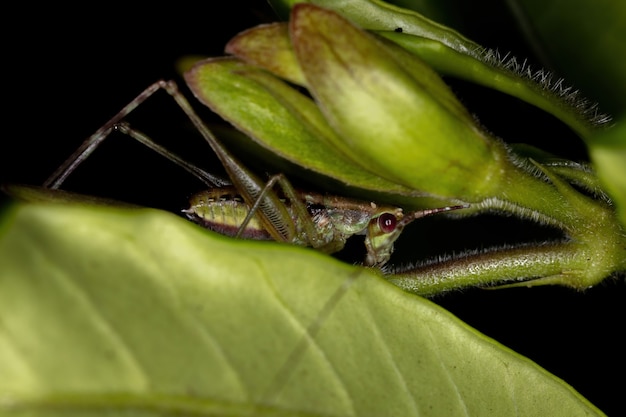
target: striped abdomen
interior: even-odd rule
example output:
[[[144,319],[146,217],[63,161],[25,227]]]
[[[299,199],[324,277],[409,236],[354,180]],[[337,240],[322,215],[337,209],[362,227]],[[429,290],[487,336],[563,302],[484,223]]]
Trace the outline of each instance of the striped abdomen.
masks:
[[[213,231],[229,236],[235,236],[248,213],[249,209],[245,202],[238,196],[235,189],[231,187],[223,187],[208,190],[195,194],[190,200],[190,208],[183,211],[189,219]],[[250,220],[239,237],[250,239],[263,240],[269,240],[271,237],[258,220],[255,215]]]

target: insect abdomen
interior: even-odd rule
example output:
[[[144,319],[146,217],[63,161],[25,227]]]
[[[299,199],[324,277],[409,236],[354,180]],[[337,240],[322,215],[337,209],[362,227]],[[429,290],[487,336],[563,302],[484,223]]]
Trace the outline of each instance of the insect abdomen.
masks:
[[[198,193],[191,197],[189,209],[183,211],[189,219],[202,226],[221,234],[229,236],[236,236],[239,229],[249,211],[248,205],[237,196],[235,190],[229,187],[208,190]],[[261,240],[269,240],[271,237],[268,232],[264,229],[256,217],[252,217],[240,235],[241,238]]]

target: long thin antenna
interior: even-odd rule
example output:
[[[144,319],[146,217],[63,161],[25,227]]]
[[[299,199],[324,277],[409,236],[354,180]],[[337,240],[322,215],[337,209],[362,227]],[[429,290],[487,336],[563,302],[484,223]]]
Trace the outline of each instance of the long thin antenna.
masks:
[[[471,206],[468,204],[464,204],[462,205],[449,206],[438,208],[419,210],[407,213],[399,222],[398,227],[403,227],[415,220],[421,218],[435,214],[445,212],[467,208]]]

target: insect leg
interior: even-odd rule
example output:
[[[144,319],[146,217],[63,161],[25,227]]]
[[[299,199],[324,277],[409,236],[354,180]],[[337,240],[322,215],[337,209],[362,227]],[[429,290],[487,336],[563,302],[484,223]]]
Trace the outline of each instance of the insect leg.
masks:
[[[151,85],[143,91],[123,108],[107,122],[84,141],[76,151],[44,182],[43,187],[55,189],[58,189],[67,178],[106,138],[113,130],[115,125],[118,123],[139,105],[161,88],[160,82]]]
[[[321,237],[312,218],[306,206],[296,191],[286,177],[280,173],[271,177],[259,194],[258,198],[251,207],[246,217],[240,226],[236,236],[239,237],[244,230],[251,219],[258,210],[265,195],[277,184],[281,187],[283,193],[290,203],[294,215],[298,220],[298,224],[303,230],[305,234],[307,243],[314,248],[321,248],[322,246],[332,244]],[[333,248],[332,252],[336,251]]]
[[[126,122],[121,122],[113,126],[115,130],[129,136],[154,151],[173,162],[197,178],[209,187],[222,187],[230,185],[232,184],[230,182],[208,172],[190,163],[157,143],[152,139],[140,131],[132,127]]]
[[[185,161],[170,151],[161,146],[142,133],[130,127],[130,126],[122,120],[136,108],[164,86],[164,81],[159,81],[149,86],[137,96],[101,127],[84,141],[76,151],[44,182],[43,186],[47,188],[56,189],[60,187],[67,178],[81,163],[85,161],[98,146],[115,130],[125,134],[131,137],[180,166],[211,187],[228,185],[230,183],[199,168]]]
[[[175,101],[216,154],[227,172],[234,186],[249,206],[258,205],[258,212],[261,222],[273,239],[280,241],[292,241],[297,229],[286,206],[268,186],[264,193],[265,184],[226,150],[200,118],[187,100],[179,91],[175,82],[160,80],[151,85],[137,96],[91,136],[86,139],[83,143],[44,183],[44,187],[53,188],[58,188],[66,179],[104,140],[115,129],[125,133],[181,166],[211,186],[226,184],[225,182],[185,162],[180,158],[157,144],[139,131],[132,129],[122,122],[126,116],[160,89],[165,90]]]
[[[163,82],[162,87],[171,95],[199,132],[211,147],[220,160],[235,187],[249,207],[258,206],[257,213],[262,224],[274,240],[280,241],[291,242],[297,231],[287,207],[269,187],[235,158],[230,152],[225,149],[196,113],[188,101],[179,91],[175,82]]]
[[[263,199],[276,183],[280,175],[280,174],[271,177],[268,181],[263,189],[262,189],[253,205],[249,209],[248,213],[241,224],[235,236],[237,238],[239,238],[245,230],[251,219],[255,215],[259,208]]]

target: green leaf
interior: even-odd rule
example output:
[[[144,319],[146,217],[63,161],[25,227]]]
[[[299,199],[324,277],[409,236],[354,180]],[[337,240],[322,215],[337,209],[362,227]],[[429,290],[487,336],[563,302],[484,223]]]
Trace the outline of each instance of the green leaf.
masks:
[[[215,235],[170,214],[153,210],[55,204],[35,204],[10,207],[0,225],[0,415],[119,415],[123,413],[146,416],[271,415],[400,415],[404,416],[509,415],[589,416],[602,414],[566,384],[529,361],[470,328],[430,301],[400,291],[367,269],[346,265],[313,251],[275,243],[242,241]]]
[[[563,81],[544,70],[533,70],[515,58],[501,59],[498,52],[482,48],[468,53],[460,53],[437,41],[405,34],[392,32],[377,32],[382,36],[394,42],[418,56],[441,74],[469,81],[510,95],[533,105],[555,116],[572,129],[583,138],[589,138],[597,129],[608,121],[610,117],[600,112],[596,105],[587,101],[570,87],[563,85]]]
[[[614,201],[617,207],[617,213],[622,225],[626,227],[626,116],[623,116],[620,120],[614,127],[593,137],[589,143],[590,153],[599,177],[602,182]]]
[[[270,2],[282,13],[297,4],[307,3],[319,6],[335,12],[350,19],[354,24],[369,30],[377,30],[392,31],[400,29],[405,33],[430,39],[436,40],[459,52],[470,52],[480,48],[479,45],[464,37],[456,31],[429,19],[414,11],[392,5],[383,1],[377,0],[311,0],[307,1],[295,0],[278,0]]]
[[[449,89],[433,70],[416,57],[393,45],[394,49],[388,48],[371,35],[356,27],[344,18],[333,12],[313,5],[300,4],[294,7],[290,24],[293,47],[307,82],[307,86],[330,124],[340,136],[335,146],[355,161],[389,180],[432,195],[466,199],[470,201],[484,198],[500,186],[496,173],[505,170],[506,156],[501,144],[479,129]]]
[[[254,140],[286,159],[322,174],[338,179],[346,184],[372,190],[410,194],[413,190],[383,179],[352,163],[329,144],[335,135],[318,108],[312,100],[280,80],[252,66],[235,59],[220,58],[201,61],[185,74],[186,82],[199,100]]]
[[[274,23],[272,24],[263,24],[244,31],[238,34],[228,42],[225,48],[226,53],[237,57],[248,63],[259,66],[278,76],[283,79],[300,86],[306,86],[306,81],[294,53],[289,37],[288,23]]]
[[[464,3],[457,0],[392,0],[387,3],[400,7],[418,12],[427,18],[463,32],[463,29],[472,22],[467,19],[467,10],[463,7]],[[476,4],[468,5],[467,9],[473,10],[477,9]]]
[[[543,69],[534,69],[527,66],[524,57],[509,57],[505,53],[483,47],[464,38],[453,30],[430,20],[416,12],[373,0],[366,0],[354,2],[328,2],[321,0],[315,0],[309,2],[335,11],[366,29],[373,30],[418,56],[440,73],[462,79],[504,92],[534,105],[558,118],[569,126],[582,137],[589,138],[596,129],[606,123],[611,118],[600,111],[595,103],[590,102],[574,89],[557,76]],[[272,61],[276,63],[286,61],[274,51]],[[429,10],[430,5],[419,5]],[[284,49],[278,49],[284,53]],[[273,37],[280,40],[278,36]]]

